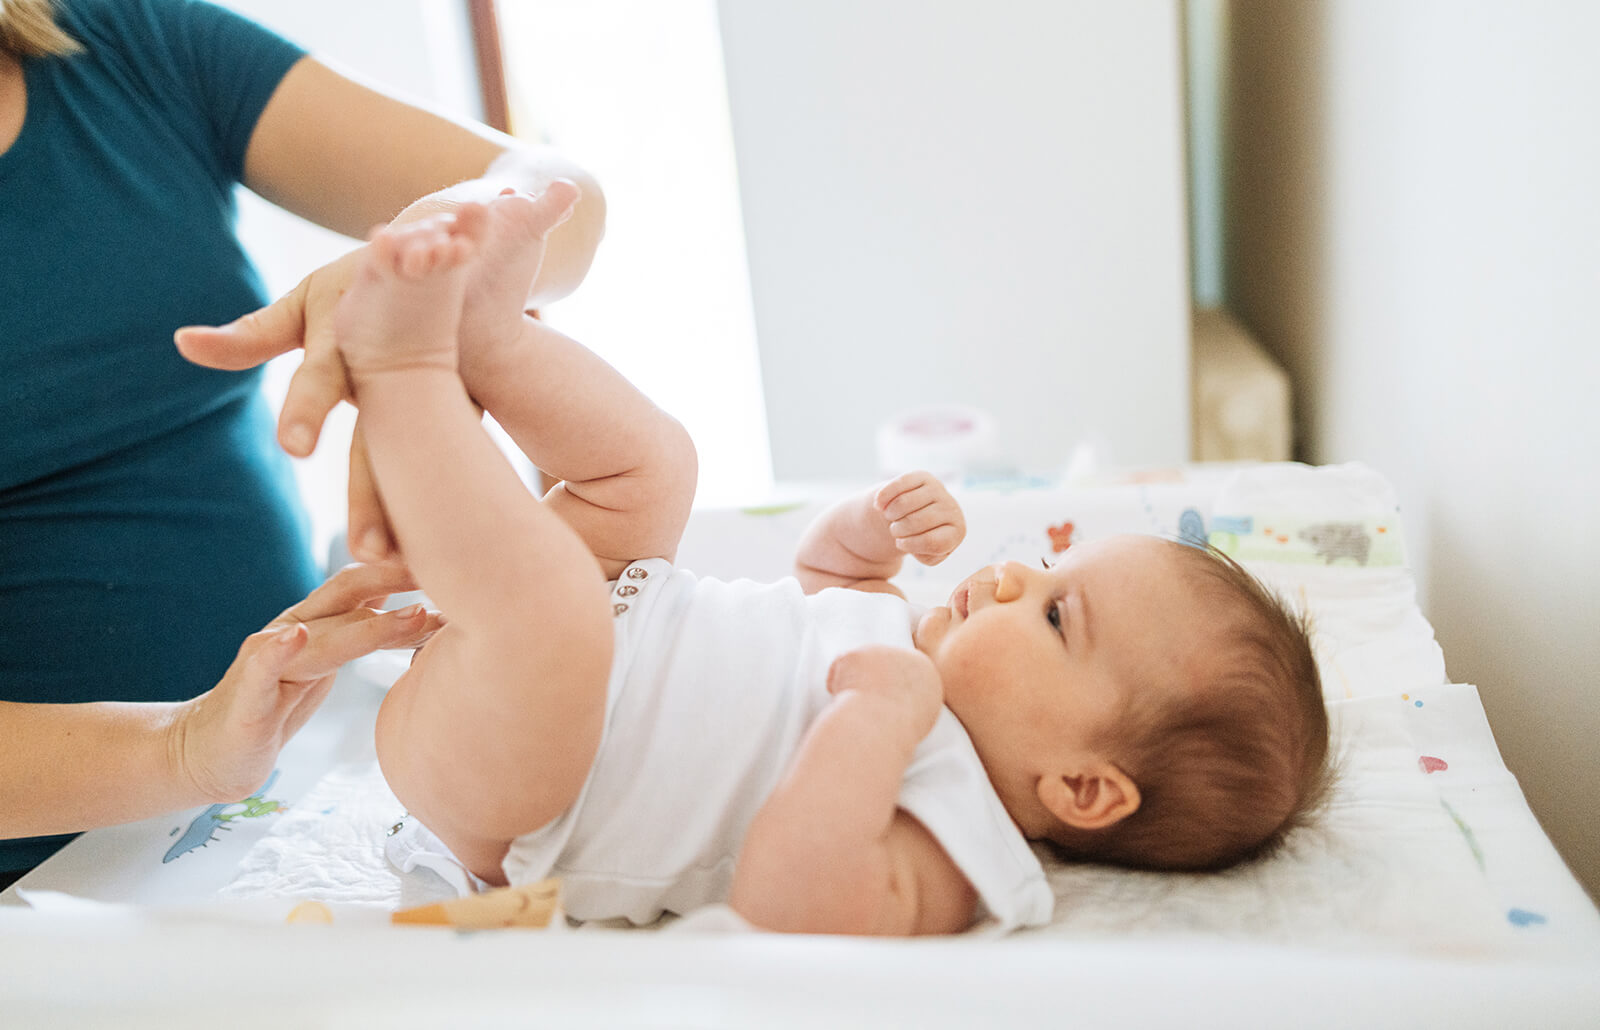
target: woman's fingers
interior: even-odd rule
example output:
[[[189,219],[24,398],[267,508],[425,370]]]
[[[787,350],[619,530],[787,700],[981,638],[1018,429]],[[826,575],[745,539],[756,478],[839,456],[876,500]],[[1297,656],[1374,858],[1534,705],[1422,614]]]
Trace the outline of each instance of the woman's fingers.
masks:
[[[398,561],[349,565],[336,572],[305,599],[284,612],[277,621],[284,620],[306,622],[367,607],[395,593],[416,589],[416,584],[408,568]]]
[[[372,471],[364,440],[362,421],[358,414],[352,435],[348,479],[348,545],[354,557],[367,562],[381,562],[392,555],[393,547],[387,519]]]
[[[305,301],[309,280],[304,280],[292,290],[267,307],[247,314],[223,326],[188,326],[177,330],[173,338],[181,354],[195,364],[223,370],[241,370],[255,367],[273,358],[301,347],[303,342]]]
[[[210,727],[212,732],[230,736],[236,733],[255,735],[274,732],[280,703],[279,685],[287,670],[304,653],[312,635],[304,625],[296,624],[262,631],[247,638],[223,679],[211,693],[228,698],[219,711],[231,711],[232,717],[223,725]],[[234,741],[225,739],[223,743],[256,744],[256,740]]]
[[[391,612],[374,612],[366,609],[328,617],[306,624],[310,637],[309,642],[285,671],[284,679],[307,680],[328,675],[346,663],[378,650],[419,646],[442,625],[437,615],[430,613],[419,604]]]
[[[332,325],[307,325],[305,356],[291,378],[280,413],[278,437],[283,450],[297,457],[309,457],[314,451],[326,418],[347,393],[347,379],[343,361],[332,342]]]

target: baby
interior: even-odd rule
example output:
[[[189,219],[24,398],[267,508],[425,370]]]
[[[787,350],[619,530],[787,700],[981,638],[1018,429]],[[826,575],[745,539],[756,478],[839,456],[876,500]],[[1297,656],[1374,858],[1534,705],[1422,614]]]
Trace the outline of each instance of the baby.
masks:
[[[559,181],[537,198],[509,194],[440,219],[379,232],[337,314],[339,345],[364,422],[370,461],[393,532],[416,578],[448,618],[388,694],[376,724],[379,762],[394,793],[478,877],[495,884],[560,876],[570,915],[645,921],[723,900],[754,925],[787,931],[884,934],[960,932],[982,917],[1007,927],[1047,923],[1054,901],[1029,841],[1046,841],[1066,857],[1165,869],[1216,869],[1263,851],[1305,815],[1327,779],[1327,720],[1304,628],[1249,576],[1222,556],[1151,537],[1121,537],[1075,546],[1050,568],[1008,563],[975,571],[942,606],[918,611],[889,582],[906,555],[934,565],[964,538],[961,509],[934,477],[913,472],[825,511],[799,544],[796,578],[769,584],[702,579],[671,565],[697,478],[694,447],[681,427],[588,350],[521,312],[547,233],[570,212],[577,190]],[[560,481],[541,502],[530,495],[482,426],[474,400],[487,408],[540,469]]]

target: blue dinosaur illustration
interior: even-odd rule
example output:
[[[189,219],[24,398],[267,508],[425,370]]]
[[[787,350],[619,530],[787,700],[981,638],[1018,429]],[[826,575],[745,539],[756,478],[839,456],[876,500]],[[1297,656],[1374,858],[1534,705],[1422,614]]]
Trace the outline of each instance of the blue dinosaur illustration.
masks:
[[[283,810],[288,807],[279,801],[267,800],[263,797],[280,774],[275,768],[264,784],[255,793],[241,801],[213,804],[197,815],[165,854],[163,864],[169,863],[212,842],[217,830],[231,830],[230,822],[242,818],[256,818]]]

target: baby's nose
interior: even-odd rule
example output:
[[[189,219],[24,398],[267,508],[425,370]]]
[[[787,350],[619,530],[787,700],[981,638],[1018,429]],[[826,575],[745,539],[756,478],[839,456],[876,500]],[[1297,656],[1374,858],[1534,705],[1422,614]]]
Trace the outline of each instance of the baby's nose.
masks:
[[[1019,599],[1026,591],[1027,583],[1032,572],[1030,568],[1018,562],[1008,561],[996,567],[995,601],[1004,603]]]

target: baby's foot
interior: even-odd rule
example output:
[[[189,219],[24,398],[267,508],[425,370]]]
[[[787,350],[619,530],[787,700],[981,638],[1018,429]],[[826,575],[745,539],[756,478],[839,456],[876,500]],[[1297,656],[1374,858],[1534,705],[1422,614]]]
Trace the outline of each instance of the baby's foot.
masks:
[[[555,180],[540,195],[532,196],[507,190],[488,204],[488,229],[468,284],[460,331],[461,347],[469,356],[514,337],[525,310],[528,292],[543,262],[548,234],[569,217],[580,195],[577,186],[566,180]]]
[[[372,237],[351,283],[336,309],[335,327],[341,354],[352,376],[406,368],[427,367],[457,368],[457,331],[470,263],[485,241],[489,223],[488,209],[482,204],[465,204],[452,213],[405,225],[384,227]]]

